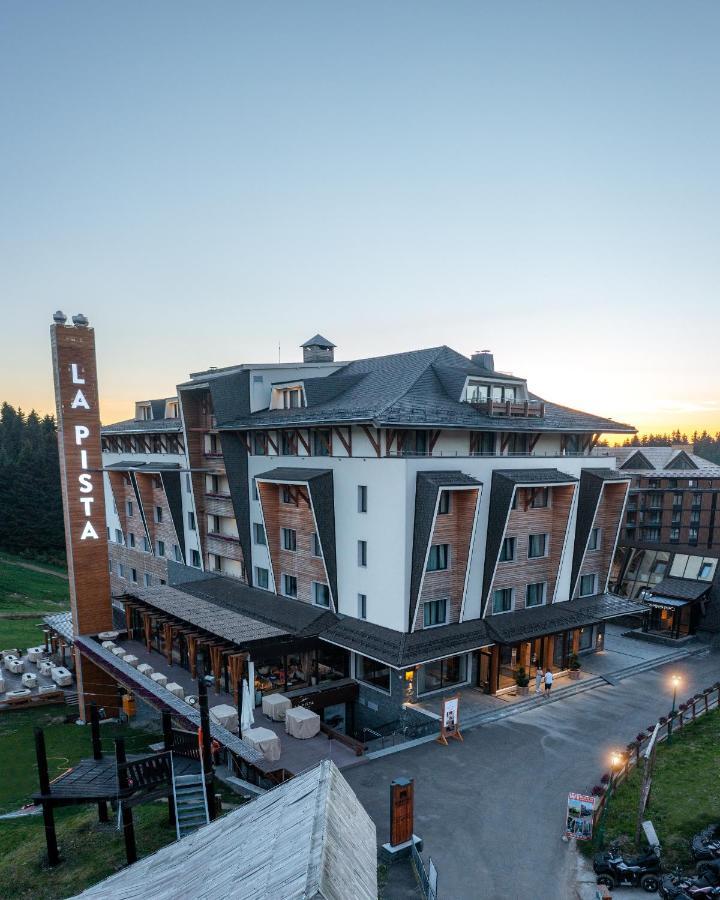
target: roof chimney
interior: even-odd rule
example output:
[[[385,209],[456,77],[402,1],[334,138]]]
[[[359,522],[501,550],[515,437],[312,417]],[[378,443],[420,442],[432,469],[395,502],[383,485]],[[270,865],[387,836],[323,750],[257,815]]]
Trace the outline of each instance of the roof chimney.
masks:
[[[333,362],[335,345],[319,334],[313,337],[301,345],[303,350],[303,363]]]
[[[481,351],[476,351],[471,357],[472,362],[479,367],[490,371],[494,371],[494,357],[490,350],[483,350]]]

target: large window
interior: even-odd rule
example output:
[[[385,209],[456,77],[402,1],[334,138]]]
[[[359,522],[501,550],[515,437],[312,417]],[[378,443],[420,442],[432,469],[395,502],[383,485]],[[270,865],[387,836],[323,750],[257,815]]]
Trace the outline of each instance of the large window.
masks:
[[[542,605],[545,601],[547,584],[545,582],[528,584],[526,588],[526,606],[529,607]]]
[[[446,624],[447,618],[447,599],[436,599],[424,602],[423,607],[423,623],[425,628]]]
[[[388,692],[390,691],[390,668],[384,664],[358,654],[356,657],[356,679]]]
[[[596,586],[597,576],[594,574],[581,575],[580,582],[580,587],[579,594],[581,597],[590,596],[596,593]]]
[[[253,454],[255,455],[262,456],[267,455],[267,436],[265,432],[256,432],[253,433]]]
[[[535,534],[529,536],[528,545],[528,558],[538,558],[546,556],[547,550],[547,534]]]
[[[418,693],[423,694],[464,683],[467,679],[467,656],[463,654],[421,665],[418,675]]]
[[[501,588],[495,590],[493,594],[493,613],[500,613],[512,610],[513,588]]]
[[[549,504],[549,488],[544,487],[542,488],[533,488],[532,493],[532,499],[531,504],[532,508],[546,508]]]
[[[427,571],[438,571],[447,569],[449,562],[449,544],[439,544],[437,545],[432,545],[428,556]]]
[[[317,532],[313,532],[312,537],[311,544],[312,552],[313,556],[318,557],[322,557],[322,551],[320,541]]]
[[[500,562],[514,561],[515,557],[515,553],[516,541],[515,537],[506,537],[503,541],[500,554]]]
[[[255,580],[257,588],[268,589],[269,585],[269,573],[268,569],[261,567],[255,567]]]
[[[297,436],[295,431],[282,431],[280,437],[280,451],[281,455],[297,455]]]
[[[593,626],[587,626],[580,629],[579,640],[579,650],[588,650],[592,648],[593,644]]]
[[[588,542],[588,551],[595,551],[600,549],[600,527],[593,527],[591,530]]]
[[[291,575],[283,574],[282,578],[283,594],[288,597],[295,598],[297,597],[297,578]]]
[[[316,429],[313,433],[313,455],[325,457],[331,455],[331,433],[330,429]]]
[[[297,534],[295,530],[290,528],[282,528],[282,549],[295,552],[297,548]]]
[[[496,435],[494,432],[472,432],[470,438],[470,444],[471,454],[486,455],[495,455]]]
[[[507,449],[508,455],[527,455],[529,451],[529,435],[522,433],[511,433],[507,439]]]
[[[445,515],[450,513],[451,503],[451,491],[444,490],[440,492],[438,508],[438,515]]]
[[[328,609],[330,605],[330,593],[328,585],[316,582],[313,582],[312,586],[313,592],[313,602],[317,605]]]
[[[254,523],[253,525],[254,537],[255,543],[261,545],[266,545],[267,541],[266,536],[264,525],[261,523]]]

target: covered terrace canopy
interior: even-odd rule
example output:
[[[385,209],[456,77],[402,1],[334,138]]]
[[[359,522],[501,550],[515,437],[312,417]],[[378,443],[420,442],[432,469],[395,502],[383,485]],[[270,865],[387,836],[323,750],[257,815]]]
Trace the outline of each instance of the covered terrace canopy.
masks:
[[[312,770],[298,776],[178,841],[165,847],[81,893],[76,899],[119,897],[125,900],[175,900],[179,895],[206,900],[229,897],[239,900],[311,900],[344,900],[350,889],[355,900],[377,900],[376,832],[374,824],[332,761],[325,761]]]

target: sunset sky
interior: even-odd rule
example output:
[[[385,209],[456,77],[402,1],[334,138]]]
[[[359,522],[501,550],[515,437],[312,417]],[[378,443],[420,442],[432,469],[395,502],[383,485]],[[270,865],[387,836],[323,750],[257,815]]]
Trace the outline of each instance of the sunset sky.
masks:
[[[23,2],[0,4],[0,400],[45,412],[53,409],[48,329],[54,309],[87,314],[97,331],[103,421],[128,418],[135,399],[169,395],[190,371],[213,365],[277,360],[298,359],[298,344],[318,331],[334,341],[341,359],[447,344],[464,353],[490,347],[498,367],[527,377],[530,389],[548,399],[634,424],[641,432],[674,428],[720,430],[720,115],[719,2],[508,0],[504,2],[218,2]]]

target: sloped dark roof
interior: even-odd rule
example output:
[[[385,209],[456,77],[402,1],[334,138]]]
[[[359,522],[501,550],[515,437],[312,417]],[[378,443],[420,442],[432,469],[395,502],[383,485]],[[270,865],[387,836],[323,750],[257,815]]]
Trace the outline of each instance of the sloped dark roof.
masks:
[[[422,629],[412,633],[400,632],[362,620],[342,616],[319,636],[321,640],[361,653],[395,668],[403,668],[431,660],[473,650],[493,643],[484,620],[480,619],[429,629]]]
[[[218,576],[181,585],[182,591],[207,600],[280,629],[298,636],[311,636],[319,634],[327,625],[335,620],[334,614],[305,602],[282,597],[261,589],[251,587],[236,579]]]
[[[653,596],[662,596],[689,601],[700,599],[711,589],[711,582],[698,581],[689,579],[671,577],[667,577],[656,585],[652,587],[651,592]]]
[[[303,379],[306,403],[308,407],[320,406],[328,403],[360,382],[366,376],[361,374],[355,375],[333,374],[326,377],[316,377]]]
[[[599,594],[591,597],[518,610],[508,613],[488,616],[485,620],[489,633],[493,640],[499,643],[511,643],[528,640],[541,636],[580,627],[620,616],[645,613],[646,606],[611,594]]]
[[[529,485],[558,484],[572,483],[578,480],[576,477],[560,471],[555,468],[542,469],[542,468],[526,469],[495,469],[492,476],[498,476],[521,486]]]
[[[650,462],[645,454],[640,451],[636,451],[620,465],[620,469],[653,469],[654,467]]]
[[[124,433],[138,433],[179,432],[182,430],[181,419],[156,419],[151,420],[131,419],[101,426],[101,434]]]
[[[699,468],[699,467],[686,451],[678,451],[676,455],[671,458],[666,464],[666,469],[690,469],[694,470]]]
[[[324,379],[305,379],[306,393],[309,389],[308,406],[290,409],[264,410],[245,416],[239,409],[235,418],[228,416],[219,427],[230,429],[261,427],[297,427],[334,422],[372,422],[378,426],[435,427],[535,432],[556,431],[635,433],[634,427],[544,401],[545,413],[543,417],[520,418],[492,416],[459,399],[462,387],[468,375],[523,382],[503,373],[490,372],[474,365],[472,361],[446,346],[432,348],[352,361]],[[322,387],[309,386],[316,380],[331,381],[342,378],[349,380],[339,393],[330,387],[331,396],[322,397]],[[532,400],[542,399],[530,394]]]
[[[295,467],[279,467],[259,474],[253,477],[260,480],[280,482],[279,483],[288,481],[301,482],[306,482],[325,475],[332,474],[332,469],[320,469],[299,466]]]
[[[336,345],[319,334],[317,334],[305,342],[300,346],[304,348],[309,347],[321,347],[327,349],[335,349]]]
[[[107,470],[130,470],[141,469],[146,472],[150,473],[165,470],[180,470],[180,463],[172,462],[154,462],[132,459],[130,460],[123,460],[103,466]]]

